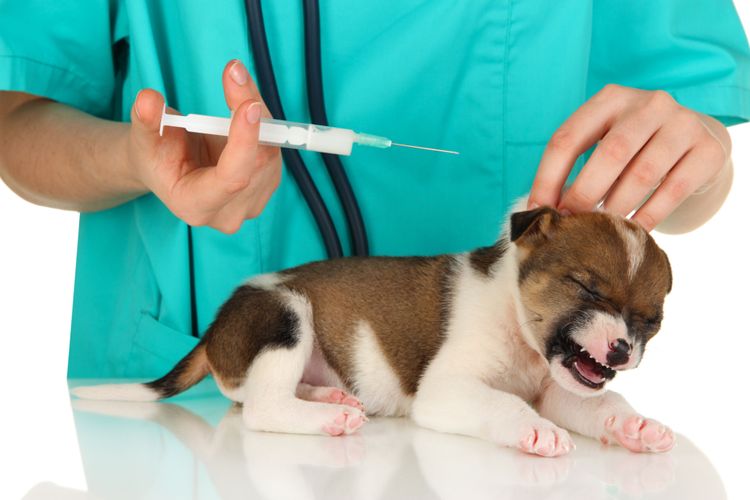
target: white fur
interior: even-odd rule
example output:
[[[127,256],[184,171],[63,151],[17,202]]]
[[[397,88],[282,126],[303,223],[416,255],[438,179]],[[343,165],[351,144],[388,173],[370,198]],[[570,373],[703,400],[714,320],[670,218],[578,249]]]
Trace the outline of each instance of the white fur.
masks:
[[[130,384],[108,384],[93,386],[78,387],[71,390],[72,394],[83,399],[117,401],[135,401],[142,402],[157,401],[160,395],[155,391],[139,383],[132,383]]]
[[[628,224],[632,224],[623,219],[614,219],[616,230],[624,242],[629,264],[628,271],[628,279],[632,281],[644,258],[646,238],[645,232],[639,228],[629,227]]]
[[[421,381],[411,416],[420,425],[442,431],[481,437],[508,446],[514,446],[536,432],[546,432],[561,448],[569,445],[570,440],[567,434],[539,416],[522,397],[532,398],[538,391],[547,371],[546,363],[537,352],[530,348],[523,338],[510,288],[515,287],[515,265],[507,254],[495,279],[488,281],[480,278],[473,272],[465,255],[458,260],[457,278],[446,340],[435,358],[428,367]],[[549,454],[557,454],[558,450],[551,450]]]
[[[615,414],[635,414],[635,412],[620,394],[610,391],[604,392],[601,396],[592,398],[577,395],[563,389],[555,383],[550,383],[543,392],[540,401],[539,410],[541,414],[566,428],[587,436],[599,438],[605,434],[604,424],[608,417]]]
[[[360,396],[369,413],[376,415],[403,416],[408,415],[413,398],[405,394],[401,388],[399,378],[393,370],[384,355],[370,324],[363,320],[356,325],[354,334],[356,338],[354,345],[354,362],[355,370],[353,383],[356,394]]]
[[[265,273],[267,274],[257,275],[247,280],[244,284],[265,290],[273,290],[293,277],[290,275],[282,275],[278,273]]]

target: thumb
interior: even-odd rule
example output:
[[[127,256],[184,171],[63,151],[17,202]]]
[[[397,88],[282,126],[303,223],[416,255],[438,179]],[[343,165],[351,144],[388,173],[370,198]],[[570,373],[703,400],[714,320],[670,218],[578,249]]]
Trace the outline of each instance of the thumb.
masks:
[[[145,141],[147,145],[155,143],[159,137],[159,131],[161,116],[165,101],[162,95],[158,92],[152,89],[142,89],[137,95],[131,110],[131,119],[132,127],[137,136],[140,141]]]

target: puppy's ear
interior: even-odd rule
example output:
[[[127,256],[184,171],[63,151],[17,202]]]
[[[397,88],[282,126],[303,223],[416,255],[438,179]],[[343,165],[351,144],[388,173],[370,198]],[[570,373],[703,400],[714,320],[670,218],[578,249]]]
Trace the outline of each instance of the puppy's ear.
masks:
[[[668,286],[667,293],[670,293],[672,289],[673,279],[673,275],[670,262],[666,252],[660,249],[666,263],[666,267],[668,272]]]
[[[545,206],[527,211],[514,213],[511,215],[510,234],[510,239],[512,243],[520,238],[527,239],[534,241],[540,238],[545,238],[549,236],[560,219],[560,214],[551,207]]]

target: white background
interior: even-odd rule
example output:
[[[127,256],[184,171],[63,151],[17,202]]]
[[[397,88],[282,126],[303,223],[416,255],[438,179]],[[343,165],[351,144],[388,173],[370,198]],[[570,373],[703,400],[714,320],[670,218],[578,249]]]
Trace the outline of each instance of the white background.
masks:
[[[711,460],[724,481],[730,498],[747,497],[747,452],[750,448],[747,407],[747,361],[750,350],[750,327],[744,314],[750,307],[750,266],[747,247],[750,209],[750,124],[730,128],[734,144],[735,180],[732,194],[719,214],[705,226],[689,234],[678,236],[654,235],[670,257],[674,274],[674,289],[668,300],[662,332],[653,340],[639,370],[621,375],[611,386],[624,394],[642,414],[661,420],[692,440]],[[66,400],[65,381],[77,232],[77,214],[36,207],[21,200],[0,183],[1,244],[0,249],[0,296],[2,329],[0,390],[3,395],[3,409],[0,418],[0,454],[3,465],[3,498],[18,498],[42,480],[83,490],[86,486],[79,458],[70,455],[77,447],[72,419]],[[750,23],[750,0],[736,2],[746,28]]]

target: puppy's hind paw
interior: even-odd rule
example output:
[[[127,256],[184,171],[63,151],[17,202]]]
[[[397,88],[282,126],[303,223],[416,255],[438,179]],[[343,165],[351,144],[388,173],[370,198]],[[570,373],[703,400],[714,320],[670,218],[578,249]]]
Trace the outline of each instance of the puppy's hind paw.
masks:
[[[521,437],[517,445],[518,448],[527,453],[547,457],[556,457],[569,453],[575,446],[567,431],[554,425],[552,422],[540,418],[526,425],[522,428]]]
[[[610,416],[605,422],[605,430],[611,436],[623,447],[634,452],[667,452],[674,446],[675,440],[673,431],[657,421],[645,418],[636,414],[623,416],[617,415]],[[607,441],[606,436],[602,436],[602,443]]]
[[[364,406],[356,397],[336,387],[314,386],[302,383],[299,384],[296,392],[298,397],[310,401],[344,405],[364,411]]]
[[[342,411],[334,417],[334,419],[323,426],[323,431],[330,436],[336,436],[347,435],[353,433],[361,427],[369,419],[360,411],[352,408]]]
[[[331,388],[322,400],[324,402],[337,404],[341,404],[362,410],[364,410],[363,404],[355,397],[342,390],[335,388]]]

